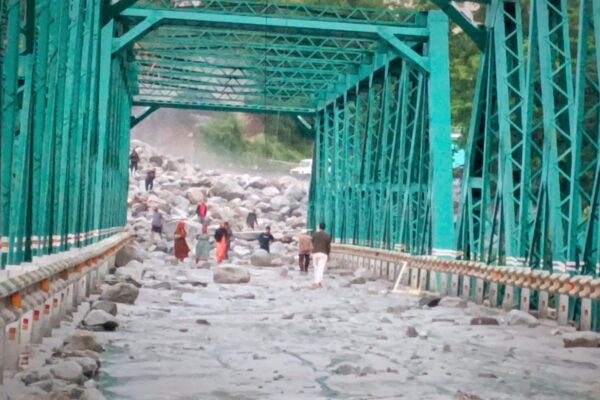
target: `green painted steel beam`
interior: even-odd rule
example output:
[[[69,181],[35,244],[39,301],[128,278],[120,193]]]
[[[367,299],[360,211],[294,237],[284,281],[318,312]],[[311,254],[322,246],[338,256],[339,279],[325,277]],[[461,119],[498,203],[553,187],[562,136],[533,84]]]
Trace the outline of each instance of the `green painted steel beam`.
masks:
[[[335,57],[328,58],[314,57],[316,54],[299,54],[295,55],[291,52],[281,52],[257,51],[249,52],[232,47],[234,48],[224,48],[207,51],[173,50],[169,49],[161,50],[144,50],[140,49],[135,51],[136,58],[145,60],[154,59],[168,59],[192,61],[206,62],[217,57],[224,58],[235,57],[235,63],[240,63],[244,65],[249,62],[258,64],[265,63],[266,60],[271,63],[282,63],[294,65],[312,64],[310,66],[336,70],[339,68],[347,68],[354,65],[369,64],[369,58],[362,55],[349,59],[337,59]],[[339,52],[338,56],[344,54]]]
[[[412,64],[420,70],[425,73],[429,72],[429,67],[425,58],[417,53],[409,46],[405,43],[398,39],[393,33],[386,30],[379,31],[380,36],[388,42],[394,51],[396,51],[400,57]]]
[[[459,26],[475,43],[482,52],[485,48],[487,37],[485,28],[477,26],[458,9],[454,3],[454,1],[448,0],[430,0],[435,4],[445,13],[449,16],[451,20]],[[489,1],[484,2],[489,4]]]
[[[377,50],[378,40],[355,37],[342,37],[328,36],[324,33],[307,36],[294,31],[281,33],[266,31],[244,29],[240,27],[235,27],[203,29],[190,26],[175,26],[163,25],[139,41],[141,46],[149,46],[173,48],[188,47],[199,49],[208,48],[216,46],[219,48],[225,45],[241,48],[256,47],[271,49],[281,48],[303,50],[309,49],[314,50],[318,49],[339,52],[365,52],[370,53]]]
[[[298,107],[285,107],[274,105],[230,105],[222,103],[186,103],[174,101],[144,100],[137,100],[132,104],[135,106],[149,107],[154,106],[162,108],[185,109],[196,110],[219,111],[228,112],[241,112],[265,114],[271,113],[285,115],[314,115],[314,109]]]
[[[127,31],[125,34],[113,40],[112,54],[116,54],[127,46],[131,44],[138,39],[149,32],[162,18],[161,16],[157,15],[151,15],[146,17],[140,22]]]
[[[237,84],[233,86],[224,85],[220,83],[204,82],[200,80],[192,80],[188,78],[182,78],[180,79],[172,77],[166,78],[156,76],[140,76],[138,81],[139,85],[146,88],[152,86],[170,88],[177,88],[203,91],[228,93],[235,94],[252,94],[258,96],[275,96],[282,93],[296,96],[312,98],[327,89],[322,87],[310,87],[294,86],[260,85],[256,84],[250,85],[243,85]]]
[[[138,115],[134,116],[132,114],[131,118],[130,127],[133,128],[140,123],[146,119],[159,109],[160,107],[156,105],[151,105],[153,106],[146,107],[148,108]]]
[[[134,5],[139,1],[137,0],[119,0],[115,2],[114,2],[108,7],[109,15],[110,18],[114,18],[120,14],[120,13],[128,8],[132,7]]]
[[[157,23],[159,19],[169,24],[192,24],[207,27],[221,26],[225,24],[248,29],[259,27],[266,31],[274,31],[281,30],[285,32],[296,31],[308,34],[326,31],[333,36],[343,36],[358,37],[363,36],[370,37],[377,36],[381,28],[377,26],[344,22],[331,22],[326,24],[316,21],[297,20],[290,18],[272,17],[268,18],[230,14],[215,14],[192,11],[159,10],[153,9],[131,8],[122,12],[120,16],[138,20],[145,20],[149,18]],[[412,40],[425,40],[428,33],[426,28],[406,27],[399,26],[397,27],[386,27],[387,31],[397,36]]]
[[[226,0],[205,0],[201,2],[188,2],[178,6],[177,2],[166,0],[152,0],[146,2],[146,7],[168,9],[166,8],[179,9],[195,12],[201,11],[208,13],[246,15],[263,17],[284,16],[297,19],[319,20],[324,22],[339,21],[380,25],[413,25],[424,26],[424,22],[421,17],[421,13],[406,9],[396,8],[376,8],[344,7],[324,5],[308,5],[299,3],[289,4],[273,2]]]

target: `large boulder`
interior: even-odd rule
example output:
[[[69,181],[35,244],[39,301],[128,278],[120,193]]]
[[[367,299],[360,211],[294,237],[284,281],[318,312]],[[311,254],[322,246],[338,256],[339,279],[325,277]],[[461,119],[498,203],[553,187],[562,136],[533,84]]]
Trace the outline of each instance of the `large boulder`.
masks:
[[[222,266],[216,268],[213,275],[213,279],[215,283],[224,284],[233,284],[248,283],[251,277],[249,272],[246,268],[231,266]]]
[[[139,294],[139,289],[135,286],[131,284],[127,283],[118,283],[118,284],[111,286],[106,287],[102,292],[100,296],[100,300],[104,300],[116,302],[116,303],[133,304],[137,298]]]
[[[239,232],[235,232],[235,238],[238,239],[246,241],[256,241],[262,232],[263,231],[243,231]]]
[[[92,310],[101,310],[111,315],[116,316],[117,314],[117,304],[111,301],[104,301],[100,300],[94,302],[91,307]]]
[[[211,189],[211,194],[217,196],[221,197],[227,200],[232,200],[236,198],[244,198],[245,192],[243,188],[233,180],[224,176],[223,178],[215,181]]]
[[[506,323],[509,325],[521,325],[531,327],[535,327],[539,325],[540,321],[536,318],[528,313],[520,310],[511,310],[506,316]]]
[[[111,286],[114,285],[121,283],[128,283],[133,285],[139,288],[143,286],[142,285],[141,283],[135,280],[130,276],[126,275],[119,275],[119,276],[112,274],[108,274],[110,275],[106,275],[104,279],[104,283]]]
[[[118,322],[114,316],[102,310],[95,309],[97,310],[92,310],[86,315],[82,321],[82,325],[85,329],[101,331],[111,331],[115,330],[118,326]]]
[[[248,180],[245,186],[247,188],[263,189],[269,185],[269,184],[264,178],[260,177],[253,177]]]
[[[297,201],[301,201],[305,196],[306,193],[305,190],[300,187],[296,185],[293,185],[289,187],[284,191],[284,194],[287,198],[292,199]]]
[[[102,346],[97,340],[95,335],[89,332],[78,331],[66,337],[63,342],[62,351],[66,352],[70,352],[83,351],[89,350],[97,353],[105,351]]]
[[[260,266],[264,267],[271,266],[272,258],[272,256],[266,251],[262,249],[258,249],[253,252],[253,253],[250,260],[252,265],[256,266]]]
[[[272,198],[271,199],[270,204],[272,205],[274,209],[276,209],[280,210],[285,206],[289,204],[289,200],[287,197],[283,196],[276,196]]]
[[[124,266],[116,270],[115,275],[118,277],[129,277],[138,282],[142,280],[142,277],[144,273],[145,268],[143,264],[136,260],[132,260]]]
[[[158,166],[162,166],[163,162],[163,157],[159,155],[153,155],[149,157],[149,162],[150,162]]]
[[[95,388],[87,388],[80,399],[81,400],[106,400],[106,398],[99,389]]]
[[[187,188],[186,195],[187,199],[193,204],[196,205],[202,201],[205,197],[205,194],[204,189],[196,187],[192,187],[188,189]]]
[[[276,255],[283,255],[289,252],[288,251],[287,245],[281,242],[276,242],[271,244],[270,249],[271,254]]]
[[[280,192],[276,187],[272,186],[268,186],[262,190],[262,195],[263,193],[264,197],[271,198],[280,195]]]
[[[585,331],[587,332],[577,332],[564,335],[563,338],[564,348],[580,347],[591,348],[596,348],[600,347],[600,333]]]
[[[72,361],[78,363],[82,367],[83,373],[86,377],[90,378],[94,378],[96,375],[100,366],[99,361],[89,357],[72,357],[67,360]]]
[[[132,244],[128,244],[123,247],[116,253],[115,264],[117,267],[121,267],[127,265],[130,261],[135,260],[140,261],[138,262],[143,262],[143,258],[140,250],[138,246]]]
[[[83,383],[83,369],[80,364],[74,361],[62,361],[57,364],[51,368],[51,372],[53,376],[59,379],[77,384]]]

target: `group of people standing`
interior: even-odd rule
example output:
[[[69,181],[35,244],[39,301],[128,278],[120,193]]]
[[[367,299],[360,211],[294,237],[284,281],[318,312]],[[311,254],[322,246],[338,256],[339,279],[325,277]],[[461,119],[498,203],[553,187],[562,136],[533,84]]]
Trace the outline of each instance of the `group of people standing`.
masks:
[[[326,225],[321,223],[318,230],[311,238],[305,229],[298,237],[298,249],[299,267],[301,274],[307,274],[310,263],[311,255],[314,266],[314,288],[322,288],[322,280],[331,249],[331,238],[325,231]],[[214,237],[216,245],[216,257],[218,265],[229,258],[229,254],[233,233],[229,222],[223,222],[215,232]],[[209,238],[207,232],[207,205],[203,202],[198,205],[197,210],[202,226],[202,232],[197,236],[196,253],[196,262],[208,259],[210,250]],[[174,234],[174,254],[177,259],[182,262],[188,257],[191,250],[187,241],[186,221],[181,220],[178,224]],[[164,219],[157,208],[153,214],[151,230],[151,241],[154,242],[156,236],[162,237]],[[268,225],[258,237],[259,247],[270,253],[270,244],[276,241]]]

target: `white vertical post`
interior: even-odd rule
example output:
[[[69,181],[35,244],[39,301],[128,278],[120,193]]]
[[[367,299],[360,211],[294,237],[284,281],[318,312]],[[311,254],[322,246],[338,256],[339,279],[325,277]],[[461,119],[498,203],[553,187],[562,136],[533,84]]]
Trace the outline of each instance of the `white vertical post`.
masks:
[[[420,269],[422,270],[419,270],[419,290],[425,291],[426,289],[427,291],[427,276],[428,270],[424,269]]]
[[[523,311],[528,312],[530,308],[530,289],[526,288],[522,288],[521,290],[520,303],[520,310]]]
[[[7,325],[6,330],[5,358],[5,363],[4,365],[6,370],[12,371],[16,370],[18,361],[19,347],[19,321]]]
[[[462,283],[462,295],[461,297],[468,300],[470,299],[471,289],[471,277],[466,275],[465,274],[462,278],[463,282]]]
[[[50,296],[43,305],[43,310],[41,318],[42,324],[42,337],[50,337],[52,329],[52,320],[51,322],[52,312],[53,296]]]
[[[0,318],[0,389],[2,389],[4,370],[5,362],[5,358],[6,340],[5,342],[6,334],[6,329],[4,321]],[[0,393],[2,393],[1,390]]]
[[[514,305],[514,290],[513,286],[506,285],[505,288],[504,296],[502,305],[503,309],[509,311],[513,309]]]
[[[19,346],[18,365],[18,369],[21,370],[27,369],[29,365],[29,359],[31,352],[32,324],[33,315],[33,311],[30,311],[23,315],[20,321],[20,335]]]
[[[459,275],[455,274],[451,274],[451,288],[450,295],[456,297],[458,296],[459,290]]]
[[[32,324],[31,331],[32,329],[31,338],[31,342],[34,344],[38,344],[42,342],[43,335],[42,332],[43,323],[42,319],[43,311],[43,303],[42,306],[37,306],[33,311]]]
[[[569,303],[569,299],[568,295],[563,294],[559,296],[558,313],[557,320],[559,325],[567,325],[568,321]]]
[[[583,298],[581,301],[581,305],[582,309],[581,311],[580,326],[580,330],[587,331],[591,330],[592,320],[592,300],[589,298]]]
[[[491,307],[497,307],[498,299],[498,284],[494,282],[492,282],[491,284],[490,282],[489,299]]]
[[[51,318],[51,328],[54,329],[60,327],[61,316],[60,307],[60,292],[54,294],[52,299]]]
[[[477,278],[476,283],[476,295],[475,300],[477,304],[481,304],[483,303],[484,291],[484,280],[480,278]]]
[[[539,317],[542,318],[548,318],[549,314],[548,309],[549,294],[545,291],[541,291],[540,293],[539,291],[539,299],[538,301],[539,305],[538,310],[539,308]]]
[[[410,284],[411,288],[416,289],[418,289],[418,280],[419,270],[416,268],[411,268],[410,271]]]

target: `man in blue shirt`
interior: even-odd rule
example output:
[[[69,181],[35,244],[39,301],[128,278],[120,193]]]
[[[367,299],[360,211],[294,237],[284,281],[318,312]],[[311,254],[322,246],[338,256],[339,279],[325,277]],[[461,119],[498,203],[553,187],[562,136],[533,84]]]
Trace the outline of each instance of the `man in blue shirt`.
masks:
[[[274,242],[275,240],[270,231],[270,227],[268,226],[267,226],[264,232],[259,235],[258,238],[260,248],[268,252],[270,252],[270,243]]]

